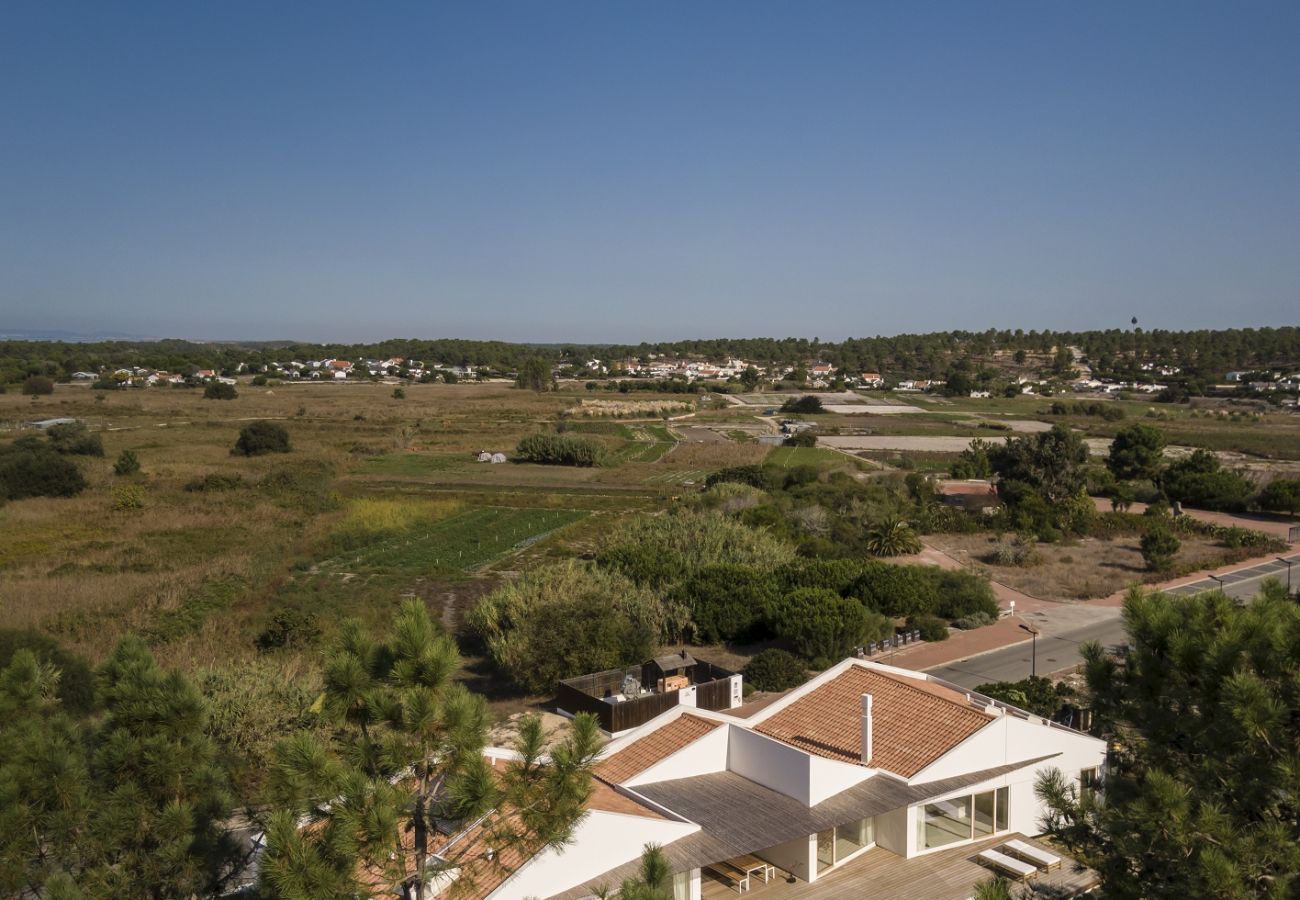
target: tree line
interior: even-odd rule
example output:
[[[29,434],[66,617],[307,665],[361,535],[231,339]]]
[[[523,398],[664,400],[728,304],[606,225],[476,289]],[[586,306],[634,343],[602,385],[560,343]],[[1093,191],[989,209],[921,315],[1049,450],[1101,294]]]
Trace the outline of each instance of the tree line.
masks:
[[[1131,329],[1072,331],[990,329],[982,332],[960,331],[850,338],[836,343],[801,337],[691,340],[630,344],[539,344],[451,339],[396,339],[369,343],[319,344],[293,342],[203,343],[177,340],[88,342],[0,341],[0,383],[18,384],[31,375],[66,378],[76,371],[93,371],[101,367],[135,366],[181,372],[200,368],[231,372],[241,363],[256,370],[270,363],[330,358],[405,358],[446,365],[485,367],[515,373],[532,357],[554,364],[582,365],[596,357],[607,365],[629,358],[649,361],[652,356],[722,359],[732,357],[767,365],[797,365],[817,358],[851,372],[888,372],[899,377],[942,378],[954,360],[972,357],[986,358],[996,351],[1044,356],[1071,345],[1080,348],[1100,371],[1132,374],[1143,360],[1174,365],[1184,370],[1180,377],[1218,381],[1228,369],[1247,370],[1300,365],[1300,327],[1273,328],[1178,331]]]

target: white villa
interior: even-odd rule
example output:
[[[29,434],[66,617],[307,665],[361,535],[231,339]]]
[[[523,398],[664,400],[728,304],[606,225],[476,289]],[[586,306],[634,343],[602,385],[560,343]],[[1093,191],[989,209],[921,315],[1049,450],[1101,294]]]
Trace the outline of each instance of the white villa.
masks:
[[[545,850],[502,875],[475,886],[469,896],[497,899],[587,898],[635,873],[646,844],[659,844],[673,871],[676,900],[711,900],[745,892],[810,900],[847,896],[965,900],[992,871],[980,865],[1005,859],[1001,873],[1042,879],[1066,897],[1093,886],[1096,875],[1028,838],[1039,833],[1044,808],[1033,790],[1036,776],[1053,766],[1087,790],[1099,780],[1107,752],[1103,741],[920,673],[850,658],[765,707],[717,712],[680,705],[611,742],[597,768],[595,790],[572,842],[561,850]],[[1057,863],[1026,864],[1045,854]]]

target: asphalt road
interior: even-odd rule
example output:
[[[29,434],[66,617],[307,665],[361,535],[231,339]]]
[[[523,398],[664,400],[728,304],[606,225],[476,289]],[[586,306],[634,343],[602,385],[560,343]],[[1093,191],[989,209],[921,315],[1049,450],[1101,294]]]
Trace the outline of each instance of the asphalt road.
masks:
[[[983,683],[998,681],[1017,681],[1029,676],[1034,663],[1034,642],[1030,640],[968,659],[926,670],[928,673],[963,687],[974,688]],[[1121,620],[1118,618],[1055,635],[1041,633],[1037,640],[1037,672],[1042,676],[1078,665],[1082,660],[1078,650],[1080,644],[1089,641],[1098,641],[1107,646],[1115,646],[1125,641],[1125,634]]]
[[[1274,578],[1287,585],[1288,566],[1284,562],[1276,560],[1229,573],[1220,577],[1219,581],[1207,578],[1166,592],[1173,594],[1192,594],[1221,587],[1226,595],[1235,599],[1249,599],[1258,592],[1264,580]],[[1291,562],[1292,590],[1300,585],[1300,554],[1292,554],[1282,558]]]
[[[1030,640],[978,656],[926,670],[931,674],[963,687],[972,688],[986,682],[1019,680],[1029,675],[1035,664],[1033,641]],[[1086,641],[1097,641],[1110,648],[1125,642],[1126,638],[1121,619],[1117,618],[1052,635],[1049,625],[1041,626],[1037,644],[1036,672],[1045,675],[1071,668],[1083,661],[1077,647]],[[1223,591],[1232,598],[1247,600],[1257,593],[1264,580],[1274,577],[1286,585],[1287,566],[1282,562],[1275,561],[1243,569],[1221,576]],[[1216,581],[1206,578],[1167,592],[1174,594],[1192,594],[1220,587]],[[1284,557],[1292,562],[1293,588],[1300,587],[1300,553]]]

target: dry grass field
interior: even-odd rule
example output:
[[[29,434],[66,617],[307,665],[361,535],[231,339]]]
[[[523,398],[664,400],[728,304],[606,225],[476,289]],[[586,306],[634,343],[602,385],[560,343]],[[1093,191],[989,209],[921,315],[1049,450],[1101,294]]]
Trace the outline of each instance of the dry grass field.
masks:
[[[1041,599],[1074,600],[1104,597],[1131,585],[1161,579],[1146,569],[1139,548],[1138,536],[1115,537],[1109,540],[1086,538],[1054,545],[1038,544],[1039,564],[1025,567],[995,565],[989,558],[999,538],[988,534],[952,535],[928,536],[927,541],[954,558],[1012,588]],[[1177,557],[1178,564],[1212,567],[1232,553],[1216,541],[1201,537],[1180,536],[1181,548]]]
[[[660,422],[591,423],[594,437],[608,445],[610,465],[588,469],[474,461],[477,450],[511,452],[521,436],[554,429],[579,399],[620,399],[578,389],[542,395],[501,384],[407,385],[405,399],[394,399],[391,385],[308,383],[259,388],[242,383],[235,401],[204,400],[200,391],[174,388],[101,392],[82,386],[60,386],[51,397],[0,396],[0,441],[22,433],[23,423],[53,417],[79,418],[104,439],[105,457],[77,458],[91,486],[75,499],[29,499],[0,506],[0,628],[36,629],[97,662],[128,632],[144,635],[162,662],[193,672],[227,672],[279,666],[309,684],[321,643],[344,615],[382,626],[404,596],[423,596],[436,616],[455,631],[466,606],[503,576],[544,559],[592,551],[620,516],[657,507],[718,467],[761,461],[767,448],[730,442],[708,445],[680,444]],[[293,452],[248,458],[230,454],[241,426],[258,419],[277,420],[291,435]],[[142,466],[138,476],[115,476],[111,465],[124,449],[134,450]],[[128,483],[144,491],[140,508],[118,509],[117,494]],[[187,490],[205,479],[226,489]]]

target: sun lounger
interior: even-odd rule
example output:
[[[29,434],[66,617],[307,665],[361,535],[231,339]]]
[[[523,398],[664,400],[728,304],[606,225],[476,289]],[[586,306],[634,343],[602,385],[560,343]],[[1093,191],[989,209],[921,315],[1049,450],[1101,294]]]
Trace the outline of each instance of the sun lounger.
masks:
[[[1023,881],[1039,873],[1036,866],[1026,863],[1007,855],[991,849],[987,849],[977,854],[981,864],[994,869],[1019,881]]]
[[[1005,842],[1002,849],[1008,853],[1047,871],[1060,867],[1062,863],[1061,857],[1020,840],[1015,839]]]

